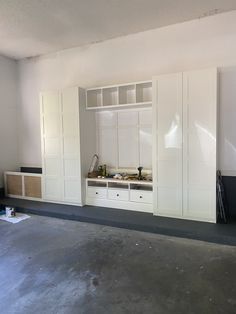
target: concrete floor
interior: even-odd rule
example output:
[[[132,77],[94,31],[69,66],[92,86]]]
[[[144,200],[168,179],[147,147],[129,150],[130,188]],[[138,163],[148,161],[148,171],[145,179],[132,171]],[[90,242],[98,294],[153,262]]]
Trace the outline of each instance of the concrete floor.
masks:
[[[169,237],[90,224],[36,216],[15,225],[0,221],[0,314],[26,314],[30,313],[39,314],[121,314],[125,313],[134,314],[152,313],[163,314],[184,314],[199,313],[203,314],[220,313],[225,314],[236,313],[236,247],[225,246]]]

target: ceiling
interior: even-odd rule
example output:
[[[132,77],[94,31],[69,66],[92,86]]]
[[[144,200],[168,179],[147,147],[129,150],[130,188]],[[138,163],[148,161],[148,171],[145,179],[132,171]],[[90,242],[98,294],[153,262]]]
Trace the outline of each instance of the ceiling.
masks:
[[[0,0],[0,54],[17,59],[40,55],[65,49],[84,45],[150,29],[169,25],[236,9],[236,0]]]

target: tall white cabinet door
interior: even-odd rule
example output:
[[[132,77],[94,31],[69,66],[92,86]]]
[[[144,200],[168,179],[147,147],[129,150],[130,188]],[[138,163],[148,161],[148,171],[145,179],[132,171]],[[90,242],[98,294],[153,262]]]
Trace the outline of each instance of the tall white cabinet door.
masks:
[[[154,153],[154,162],[158,165],[153,169],[156,173],[154,176],[154,196],[156,200],[153,205],[158,207],[154,209],[154,213],[166,216],[177,217],[182,216],[182,73],[176,73],[178,74],[165,75],[155,78],[153,82],[154,88],[154,100],[153,104],[156,123],[154,127],[157,128],[157,132],[154,133],[154,137],[156,142],[154,146],[156,150]],[[157,154],[157,158],[156,160],[155,154]],[[155,183],[157,180],[157,187]]]
[[[198,71],[185,72],[183,76],[184,88],[184,98],[183,107],[184,125],[183,123],[184,133],[183,162],[183,211],[186,218],[203,220],[215,222],[216,218],[216,162],[217,108],[217,69],[207,69]]]
[[[61,109],[60,94],[57,92],[46,92],[41,94],[41,128],[42,150],[43,174],[42,184],[43,198],[47,200],[62,200],[62,161],[61,154],[62,150],[61,141]]]
[[[67,202],[80,203],[81,201],[81,189],[80,148],[79,120],[79,109],[78,88],[77,87],[73,88],[70,88],[63,90],[61,95],[62,109],[62,148],[63,152],[62,156],[63,168],[63,200]]]

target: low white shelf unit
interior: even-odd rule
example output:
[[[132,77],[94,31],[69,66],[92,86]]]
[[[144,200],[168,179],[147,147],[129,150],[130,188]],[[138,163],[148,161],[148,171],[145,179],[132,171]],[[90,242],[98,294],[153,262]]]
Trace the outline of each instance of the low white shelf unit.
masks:
[[[153,201],[152,182],[144,181],[122,180],[112,179],[108,179],[86,178],[86,204],[90,205],[123,209],[139,211],[153,213]]]
[[[35,173],[15,172],[8,171],[4,173],[5,196],[15,198],[27,199],[32,200],[42,200],[41,184],[42,176],[43,175]]]
[[[101,109],[105,110],[115,108],[131,107],[140,106],[152,106],[152,81],[145,81],[143,82],[138,82],[126,84],[109,86],[96,88],[86,89],[86,109]]]

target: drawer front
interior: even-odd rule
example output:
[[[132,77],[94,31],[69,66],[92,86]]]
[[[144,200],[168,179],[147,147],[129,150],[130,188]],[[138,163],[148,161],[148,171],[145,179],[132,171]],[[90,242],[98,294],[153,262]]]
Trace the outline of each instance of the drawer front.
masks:
[[[108,198],[112,200],[125,201],[129,201],[129,191],[127,190],[123,190],[119,189],[115,190],[116,189],[112,190],[114,189],[108,189]]]
[[[136,202],[143,203],[151,204],[153,200],[153,194],[152,192],[142,191],[132,191],[131,189],[130,194],[130,201]]]
[[[92,198],[105,199],[107,196],[107,190],[106,188],[92,187],[88,187],[87,191],[88,195],[88,197]]]

